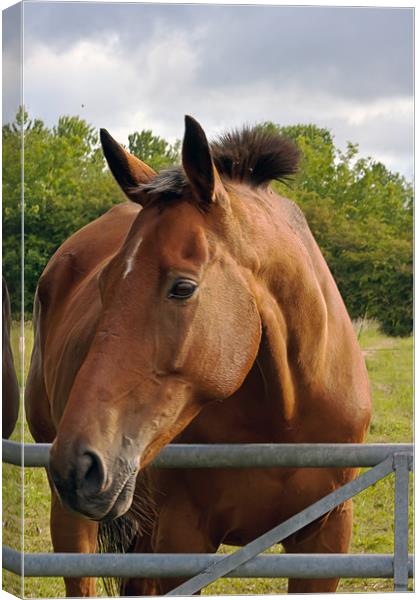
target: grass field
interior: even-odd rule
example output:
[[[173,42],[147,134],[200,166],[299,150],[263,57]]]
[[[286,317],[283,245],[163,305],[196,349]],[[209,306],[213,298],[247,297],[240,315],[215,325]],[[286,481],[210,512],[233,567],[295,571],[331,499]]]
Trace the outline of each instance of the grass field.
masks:
[[[411,442],[413,438],[413,338],[388,338],[381,334],[375,326],[371,324],[360,333],[360,343],[365,352],[373,393],[374,413],[367,442]],[[355,515],[351,553],[393,553],[393,476],[389,476],[354,499]],[[26,469],[24,477],[24,548],[26,552],[52,552],[49,531],[49,490],[44,469]],[[3,542],[16,548],[20,547],[20,507],[21,493],[20,488],[21,476],[18,468],[3,464]],[[204,594],[256,594],[281,593],[286,591],[286,579],[223,579],[205,589]],[[64,596],[63,580],[55,578],[28,578],[24,583],[24,593],[26,597],[49,597],[56,598]],[[344,592],[377,592],[392,591],[392,580],[358,580],[342,579],[338,591]],[[16,594],[21,594],[21,585],[18,578],[3,570],[3,589]],[[28,367],[32,340],[32,328],[28,324],[25,328],[25,363]],[[13,329],[13,346],[17,357],[19,330]],[[25,427],[24,433],[25,441],[33,441]],[[281,547],[272,547],[271,552],[281,552]],[[413,552],[413,541],[410,535],[410,552]],[[20,439],[20,433],[15,433],[13,439]],[[227,546],[222,551],[231,551]]]

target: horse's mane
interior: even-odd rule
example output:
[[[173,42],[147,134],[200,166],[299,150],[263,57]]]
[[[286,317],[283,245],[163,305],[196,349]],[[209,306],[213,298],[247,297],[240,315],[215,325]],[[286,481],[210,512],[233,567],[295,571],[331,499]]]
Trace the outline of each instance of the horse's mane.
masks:
[[[233,130],[222,135],[210,145],[214,162],[221,176],[229,179],[247,183],[252,186],[257,187],[268,184],[272,180],[283,180],[298,172],[299,152],[294,142],[282,135],[268,132],[259,126],[252,128],[246,127],[241,130]]]
[[[268,132],[262,126],[255,126],[224,133],[209,145],[214,163],[221,177],[227,180],[246,183],[254,188],[266,185],[273,180],[284,181],[298,171],[299,152],[294,142],[282,135]],[[162,170],[150,183],[140,185],[139,189],[144,192],[159,196],[163,200],[168,200],[180,198],[188,186],[188,181],[182,167],[178,166]]]

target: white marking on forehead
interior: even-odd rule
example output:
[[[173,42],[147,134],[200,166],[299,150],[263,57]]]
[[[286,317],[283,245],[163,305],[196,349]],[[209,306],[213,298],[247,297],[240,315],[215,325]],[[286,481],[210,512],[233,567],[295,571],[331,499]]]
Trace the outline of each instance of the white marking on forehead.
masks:
[[[134,259],[142,241],[142,237],[139,237],[132,252],[128,258],[125,270],[123,274],[123,278],[127,278],[125,277],[131,272],[133,267]]]

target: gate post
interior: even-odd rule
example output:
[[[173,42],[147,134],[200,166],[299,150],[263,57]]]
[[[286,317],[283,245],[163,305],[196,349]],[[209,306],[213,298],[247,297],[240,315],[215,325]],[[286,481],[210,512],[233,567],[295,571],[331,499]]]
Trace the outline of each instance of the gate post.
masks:
[[[408,509],[409,487],[409,468],[410,470],[409,458],[407,454],[396,453],[394,456],[393,467],[395,471],[395,489],[394,512],[394,591],[407,591],[408,587]]]

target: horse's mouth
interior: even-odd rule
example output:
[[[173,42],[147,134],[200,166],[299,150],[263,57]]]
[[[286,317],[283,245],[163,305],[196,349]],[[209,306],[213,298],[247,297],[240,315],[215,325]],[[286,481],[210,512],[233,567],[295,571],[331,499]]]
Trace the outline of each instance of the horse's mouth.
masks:
[[[114,499],[112,503],[108,504],[108,508],[105,513],[94,510],[90,506],[89,515],[85,514],[91,519],[100,522],[109,522],[123,515],[130,509],[133,499],[136,481],[137,472],[132,472],[116,493],[114,493]],[[101,509],[103,501],[102,500],[98,508]]]
[[[132,474],[118,494],[113,504],[106,514],[98,518],[94,516],[89,518],[99,522],[110,522],[126,513],[130,508],[133,501],[133,498],[136,480],[136,475]]]
[[[111,498],[107,495],[102,494],[95,497],[87,497],[82,494],[73,491],[72,495],[64,494],[58,490],[58,494],[64,507],[83,516],[84,517],[97,522],[109,522],[123,515],[130,509],[133,499],[137,474],[137,469],[127,477],[113,493]]]

